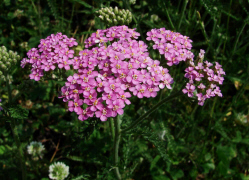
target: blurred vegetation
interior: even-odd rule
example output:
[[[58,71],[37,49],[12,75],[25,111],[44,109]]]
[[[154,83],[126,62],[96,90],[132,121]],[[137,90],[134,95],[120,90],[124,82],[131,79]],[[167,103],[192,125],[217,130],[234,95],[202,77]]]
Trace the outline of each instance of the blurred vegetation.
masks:
[[[193,52],[197,54],[201,48],[206,51],[206,59],[211,62],[219,61],[226,73],[224,84],[221,88],[224,97],[207,100],[202,108],[184,96],[162,106],[135,129],[130,133],[122,137],[120,155],[120,170],[124,179],[145,179],[162,180],[193,179],[226,179],[249,180],[249,101],[249,55],[248,51],[249,43],[249,8],[248,1],[238,0],[168,0],[70,0],[3,0],[0,4],[0,45],[6,46],[8,50],[16,51],[24,58],[29,49],[38,45],[40,40],[54,33],[61,32],[78,40],[79,48],[83,48],[83,42],[89,35],[97,30],[106,28],[105,24],[100,21],[95,12],[105,7],[117,7],[121,9],[127,9],[132,12],[133,16],[129,27],[137,28],[141,35],[141,39],[150,44],[146,39],[146,32],[151,29],[164,27],[190,37],[193,41]],[[100,122],[96,117],[83,122],[78,120],[76,114],[68,112],[65,103],[57,97],[63,83],[52,80],[39,82],[30,81],[27,69],[21,69],[19,62],[13,69],[12,94],[15,104],[30,111],[26,118],[16,118],[17,129],[24,152],[28,174],[28,179],[48,180],[48,166],[55,161],[62,161],[70,167],[70,174],[68,179],[115,179],[112,164],[112,141],[108,122]],[[0,179],[20,179],[21,175],[18,159],[17,148],[13,138],[9,122],[5,120],[0,111]],[[126,126],[149,109],[161,98],[169,95],[171,91],[162,91],[156,98],[142,99],[132,98],[132,104],[126,107],[122,127]],[[32,141],[38,141],[43,143],[46,149],[43,159],[34,162],[27,152],[27,145]],[[179,89],[182,85],[184,67],[182,63],[176,67],[168,68],[175,81],[173,91]],[[7,88],[4,81],[0,80],[0,97],[3,103],[8,101]],[[159,54],[151,48],[150,53],[154,59],[159,59]]]

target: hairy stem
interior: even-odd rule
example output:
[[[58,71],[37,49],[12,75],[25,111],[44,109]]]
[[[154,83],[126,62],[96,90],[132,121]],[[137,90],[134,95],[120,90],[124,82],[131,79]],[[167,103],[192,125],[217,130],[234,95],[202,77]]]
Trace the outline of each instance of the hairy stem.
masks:
[[[19,138],[18,133],[15,127],[15,120],[12,118],[10,118],[11,122],[10,120],[10,124],[13,135],[18,151],[19,157],[19,161],[21,166],[22,176],[22,180],[26,180],[27,178],[27,176],[25,164],[24,157],[20,142]]]
[[[114,157],[115,173],[118,180],[121,180],[121,176],[119,170],[119,166],[118,168],[119,164],[118,165],[119,161],[119,157],[118,155],[119,147],[120,139],[121,135],[120,130],[120,116],[119,115],[115,118],[114,122],[115,130],[114,148]]]
[[[114,140],[115,137],[114,134],[115,136],[114,131],[114,125],[113,118],[110,118],[109,122],[108,120],[110,129],[112,139]]]
[[[10,123],[11,129],[13,134],[14,140],[16,144],[18,151],[19,157],[19,161],[21,166],[22,176],[22,180],[26,180],[27,179],[27,175],[26,170],[25,161],[19,138],[17,130],[15,126],[15,119],[12,118],[9,112]],[[11,88],[9,82],[9,80],[7,74],[5,75],[6,79],[6,83],[8,91],[9,100],[8,101],[9,106],[12,102]]]

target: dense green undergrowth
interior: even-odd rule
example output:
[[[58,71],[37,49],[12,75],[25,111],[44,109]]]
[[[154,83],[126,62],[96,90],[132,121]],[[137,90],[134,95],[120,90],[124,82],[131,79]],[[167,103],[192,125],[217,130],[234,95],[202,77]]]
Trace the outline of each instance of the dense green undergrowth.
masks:
[[[248,52],[249,42],[249,6],[247,1],[205,0],[196,1],[192,0],[167,1],[163,0],[126,0],[120,1],[98,0],[49,0],[45,1],[37,0],[4,0],[0,5],[0,45],[17,52],[24,58],[29,49],[38,45],[40,40],[52,34],[60,32],[76,39],[79,45],[77,50],[81,50],[85,39],[98,29],[106,28],[105,24],[99,20],[95,13],[100,8],[112,6],[130,10],[134,14],[129,27],[138,29],[141,35],[140,39],[146,41],[146,32],[154,28],[164,28],[189,36],[193,41],[193,52],[197,55],[200,49],[206,49],[206,59],[211,62],[218,61],[226,72],[225,80],[221,88],[224,97],[207,100],[203,107],[185,97],[173,100],[162,106],[128,134],[121,138],[120,162],[119,167],[124,179],[151,179],[155,180],[200,179],[228,179],[245,180],[249,179],[249,128],[249,105],[248,101],[249,93],[249,56]],[[48,179],[48,171],[50,163],[58,161],[63,162],[69,166],[70,173],[67,179],[116,179],[113,172],[112,158],[113,154],[111,133],[108,122],[102,122],[96,118],[91,118],[85,121],[78,121],[76,114],[66,111],[66,104],[57,96],[64,83],[54,80],[46,80],[39,82],[29,80],[28,72],[20,67],[20,62],[12,70],[12,87],[13,109],[21,109],[20,115],[15,115],[16,130],[19,135],[24,155],[28,179]],[[0,179],[21,179],[21,170],[18,159],[17,146],[13,138],[9,120],[0,111]],[[181,82],[185,67],[181,65],[169,69],[175,81],[172,91],[163,91],[155,98],[131,98],[132,104],[126,107],[123,119],[122,126],[127,126],[160,100],[182,86]],[[33,141],[42,142],[46,149],[43,158],[35,162],[27,152],[27,145]],[[3,104],[9,100],[4,79],[0,80],[0,98]],[[160,59],[159,54],[151,48],[150,53],[154,59]]]

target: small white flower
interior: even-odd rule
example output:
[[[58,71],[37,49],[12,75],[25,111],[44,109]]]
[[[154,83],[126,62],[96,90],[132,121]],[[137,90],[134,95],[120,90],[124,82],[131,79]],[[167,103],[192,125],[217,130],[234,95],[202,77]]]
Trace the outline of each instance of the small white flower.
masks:
[[[69,174],[69,166],[67,166],[63,163],[62,162],[59,162],[55,163],[49,166],[49,178],[51,179],[60,180],[64,180]]]
[[[40,156],[41,159],[43,156],[43,152],[45,149],[45,148],[42,144],[41,142],[33,141],[27,146],[28,155],[29,154],[33,156],[31,157],[35,160],[38,160]]]

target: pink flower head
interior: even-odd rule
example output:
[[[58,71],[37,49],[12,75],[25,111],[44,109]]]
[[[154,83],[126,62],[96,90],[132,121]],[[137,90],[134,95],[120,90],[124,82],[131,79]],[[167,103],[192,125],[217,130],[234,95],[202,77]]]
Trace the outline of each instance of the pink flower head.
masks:
[[[24,58],[21,63],[21,67],[23,68],[26,64],[31,64],[31,66],[36,68],[31,70],[30,79],[34,79],[37,81],[41,80],[40,79],[43,75],[43,70],[46,71],[54,71],[57,66],[60,68],[64,68],[67,70],[71,69],[70,68],[71,61],[70,59],[74,57],[74,51],[70,49],[72,47],[77,45],[78,43],[72,38],[69,39],[66,35],[62,35],[62,33],[58,33],[55,35],[53,34],[49,36],[45,39],[41,39],[38,48],[33,48],[32,49],[28,51],[27,55],[29,59]]]
[[[190,66],[184,70],[186,73],[184,77],[188,78],[189,79],[189,83],[188,82],[185,89],[183,89],[183,93],[188,93],[188,96],[191,97],[194,95],[193,92],[194,88],[190,84],[191,84],[198,87],[197,91],[196,96],[198,99],[198,104],[202,106],[203,105],[205,100],[212,97],[216,96],[222,97],[221,89],[217,86],[223,84],[225,72],[223,70],[221,65],[217,62],[215,62],[215,66],[213,68],[213,64],[207,61],[206,60],[204,63],[200,62],[199,61],[197,67],[191,59],[190,63]],[[205,52],[204,50],[200,50],[199,58],[201,58],[201,62],[204,57]]]
[[[110,113],[112,113],[110,109],[104,108],[100,109],[100,110],[95,112],[96,117],[100,118],[101,121],[106,121],[109,116],[110,118],[112,114]]]
[[[125,106],[124,102],[122,100],[116,99],[118,100],[115,100],[112,104],[108,105],[108,109],[109,107],[112,111],[111,114],[112,112],[112,117],[114,117],[118,115],[116,114],[122,115],[124,111],[123,110],[123,109]]]

